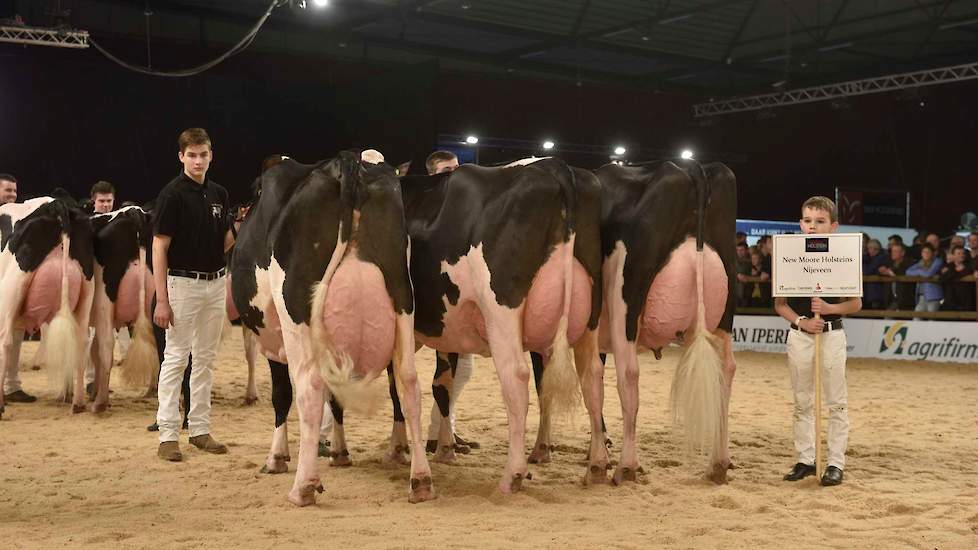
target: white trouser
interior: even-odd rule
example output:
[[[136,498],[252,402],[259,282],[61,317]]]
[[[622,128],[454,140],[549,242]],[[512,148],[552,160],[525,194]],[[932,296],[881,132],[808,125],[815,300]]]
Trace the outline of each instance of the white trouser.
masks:
[[[191,353],[194,361],[190,379],[190,410],[188,416],[190,436],[194,437],[210,433],[211,388],[213,379],[212,364],[217,354],[224,322],[226,289],[224,277],[209,281],[197,280],[184,277],[167,276],[167,285],[172,315],[172,325],[166,332],[166,342],[159,380],[158,394],[159,406],[157,417],[161,442],[177,441],[181,422],[179,407],[181,382]]]
[[[458,358],[449,405],[449,416],[452,434],[456,433],[456,418],[455,413],[458,398],[471,376],[475,359],[473,354],[460,354]],[[437,440],[442,417],[437,404],[433,402],[430,417],[430,421],[428,435],[428,440]]]
[[[846,337],[843,329],[821,333],[821,379],[824,405],[829,409],[827,442],[828,446],[828,465],[844,469],[850,423],[847,408],[847,388],[845,372],[846,362]],[[814,383],[813,372],[815,336],[795,329],[789,331],[787,347],[789,368],[794,398],[794,442],[798,462],[810,465],[815,463],[814,402]]]
[[[86,386],[95,382],[95,373],[94,364],[92,360],[92,346],[94,342],[95,331],[94,327],[90,327],[86,348],[85,358],[86,364],[86,368],[84,374],[84,382]]]
[[[319,439],[322,443],[330,440],[332,433],[332,426],[334,421],[328,399],[324,400],[323,413]]]
[[[19,376],[19,361],[21,346],[23,339],[23,331],[15,328],[12,330],[10,354],[8,357],[7,367],[5,380],[3,380],[3,392],[6,395],[22,390],[22,383]],[[3,346],[0,346],[1,351]]]

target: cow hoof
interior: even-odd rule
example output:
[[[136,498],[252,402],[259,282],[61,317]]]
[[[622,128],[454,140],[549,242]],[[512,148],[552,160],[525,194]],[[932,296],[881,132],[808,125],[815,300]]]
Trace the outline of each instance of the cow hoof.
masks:
[[[411,489],[409,496],[409,502],[413,504],[435,499],[436,497],[431,478],[428,474],[419,478],[411,477],[410,482]]]
[[[528,463],[538,464],[551,462],[551,447],[542,443],[533,449],[528,459]]]
[[[330,455],[331,459],[330,464],[331,467],[348,467],[352,466],[352,462],[349,456],[349,451],[345,449],[343,451],[335,452],[331,452]]]
[[[625,482],[629,481],[633,482],[637,482],[637,474],[644,473],[644,469],[639,466],[634,468],[618,466],[615,471],[613,478],[613,483],[617,486],[621,485]]]
[[[450,464],[454,463],[456,460],[456,456],[454,446],[450,445],[440,446],[432,459],[434,462]]]
[[[524,479],[528,480],[532,479],[532,474],[528,473],[524,474],[516,473],[508,481],[505,477],[500,483],[500,489],[502,493],[507,494],[515,493],[521,490]]]
[[[584,484],[589,485],[608,484],[607,473],[608,469],[606,465],[592,464],[589,467],[584,479]]]
[[[258,401],[258,397],[256,396],[245,396],[241,405],[246,407],[249,406],[256,404]]]
[[[91,407],[91,411],[95,414],[99,414],[107,411],[109,407],[107,403],[99,404],[94,402]]]
[[[324,487],[320,482],[316,481],[293,489],[289,494],[288,498],[290,502],[300,507],[312,505],[316,503],[316,493],[324,493]]]
[[[728,483],[727,475],[728,465],[719,463],[713,465],[711,469],[707,474],[707,478],[717,485],[723,485]]]
[[[260,473],[265,474],[273,474],[288,473],[288,467],[287,463],[290,461],[290,457],[286,455],[275,455],[267,460],[265,465],[262,466]]]
[[[84,405],[73,404],[72,407],[72,413],[74,414],[78,414],[86,412],[86,406]]]
[[[409,448],[405,445],[395,445],[386,452],[385,458],[388,462],[401,465],[406,465],[410,463],[409,453]]]

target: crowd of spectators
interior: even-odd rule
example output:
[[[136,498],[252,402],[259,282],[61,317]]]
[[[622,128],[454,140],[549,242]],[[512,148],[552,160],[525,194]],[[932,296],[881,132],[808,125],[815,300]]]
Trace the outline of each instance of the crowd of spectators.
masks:
[[[897,281],[863,282],[863,301],[865,310],[912,310],[924,312],[945,311],[976,311],[976,282],[961,280],[970,275],[978,276],[978,231],[972,231],[966,238],[956,234],[943,238],[932,232],[920,232],[908,246],[899,235],[889,236],[885,250],[880,241],[864,234],[863,253],[863,274],[887,277],[909,276],[934,278],[928,282],[903,282]],[[772,238],[768,235],[762,236],[753,247],[748,245],[746,233],[738,232],[736,237],[737,255],[737,307],[771,307],[771,268]]]

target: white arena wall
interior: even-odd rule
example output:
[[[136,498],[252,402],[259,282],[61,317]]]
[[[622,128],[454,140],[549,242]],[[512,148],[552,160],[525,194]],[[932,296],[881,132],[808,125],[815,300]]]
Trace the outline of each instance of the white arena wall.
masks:
[[[903,360],[923,360],[960,363],[978,363],[978,322],[970,321],[960,322],[942,321],[869,319],[845,318],[844,323],[849,357],[862,357]],[[735,351],[754,351],[778,353],[786,353],[786,341],[790,325],[778,316],[765,316],[736,315],[734,321],[733,339]]]

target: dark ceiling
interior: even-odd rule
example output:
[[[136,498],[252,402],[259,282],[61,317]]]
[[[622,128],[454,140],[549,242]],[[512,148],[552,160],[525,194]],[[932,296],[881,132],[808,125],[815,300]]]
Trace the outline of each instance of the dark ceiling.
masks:
[[[340,58],[378,63],[420,63],[437,59],[443,71],[511,74],[518,77],[567,79],[585,84],[600,83],[647,89],[677,90],[706,97],[770,91],[773,84],[785,81],[791,87],[828,83],[975,61],[978,57],[978,0],[341,0],[330,0],[327,8],[314,8],[311,0],[306,10],[277,8],[250,48],[263,51]],[[70,25],[90,32],[94,38],[146,38],[147,21],[153,48],[178,43],[218,48],[230,46],[252,26],[268,6],[271,0],[51,0],[15,1],[11,3],[34,24],[44,24],[53,10],[71,9]],[[145,61],[137,50],[129,59]]]

